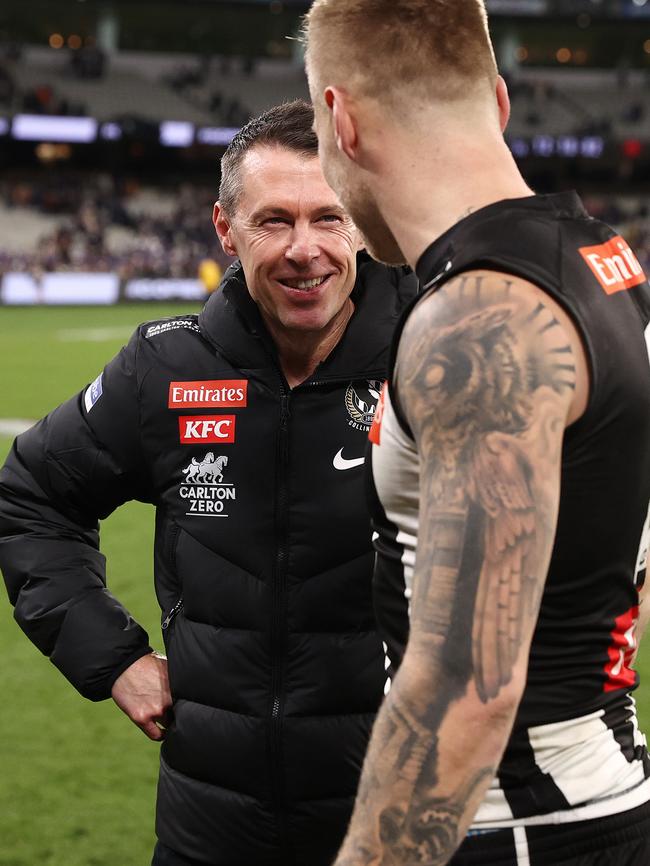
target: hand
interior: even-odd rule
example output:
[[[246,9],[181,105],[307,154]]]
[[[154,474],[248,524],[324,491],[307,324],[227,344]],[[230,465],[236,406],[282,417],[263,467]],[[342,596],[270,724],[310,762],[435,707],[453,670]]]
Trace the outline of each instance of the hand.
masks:
[[[119,708],[151,739],[156,741],[164,739],[165,728],[171,721],[171,713],[172,699],[169,686],[167,660],[163,656],[153,653],[140,658],[127,668],[116,680],[112,689],[112,697]]]

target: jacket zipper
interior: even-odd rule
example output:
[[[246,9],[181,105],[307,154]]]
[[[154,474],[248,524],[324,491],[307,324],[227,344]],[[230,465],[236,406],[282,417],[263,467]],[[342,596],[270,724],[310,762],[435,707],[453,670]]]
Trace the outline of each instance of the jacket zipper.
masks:
[[[272,698],[270,714],[270,740],[271,772],[283,860],[288,866],[291,858],[288,848],[288,834],[282,740],[282,715],[284,696],[284,669],[286,647],[287,609],[288,517],[289,492],[288,485],[290,395],[283,383],[281,399],[278,464],[279,468],[279,480],[276,523],[278,542],[272,593],[271,646],[272,672],[271,688]]]
[[[164,630],[168,629],[173,620],[176,616],[181,610],[183,606],[183,599],[181,596],[176,603],[172,608],[169,613],[164,620],[161,625],[161,629]]]
[[[177,575],[176,556],[176,548],[180,531],[180,527],[174,522],[170,529],[169,538],[167,544],[167,557],[170,563],[171,568],[174,574]],[[183,607],[183,597],[182,593],[175,604],[162,622],[161,629],[164,631],[168,629],[173,620]]]

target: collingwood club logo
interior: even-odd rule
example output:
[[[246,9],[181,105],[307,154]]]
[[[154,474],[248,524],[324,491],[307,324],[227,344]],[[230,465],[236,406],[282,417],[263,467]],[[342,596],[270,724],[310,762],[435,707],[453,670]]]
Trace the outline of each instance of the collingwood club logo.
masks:
[[[179,488],[179,494],[187,508],[186,515],[198,515],[216,517],[228,517],[227,509],[228,502],[236,499],[236,491],[234,485],[224,480],[224,470],[228,464],[228,456],[222,455],[215,457],[214,452],[208,452],[202,460],[193,459],[182,471],[185,477]]]
[[[382,382],[378,380],[368,380],[365,388],[359,385],[355,386],[351,383],[348,387],[345,394],[345,403],[349,418],[348,422],[350,426],[367,433],[372,423],[382,387]]]

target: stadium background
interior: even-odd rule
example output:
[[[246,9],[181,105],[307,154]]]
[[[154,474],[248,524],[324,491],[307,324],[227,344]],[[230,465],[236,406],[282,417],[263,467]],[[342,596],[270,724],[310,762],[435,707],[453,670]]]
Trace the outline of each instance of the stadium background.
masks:
[[[306,94],[300,46],[295,38],[307,2],[219,2],[215,0],[2,0],[0,22],[0,459],[6,453],[16,432],[93,379],[141,320],[198,309],[227,263],[214,237],[210,216],[218,185],[218,158],[235,130],[250,116],[283,99]],[[650,0],[488,0],[499,63],[509,82],[514,108],[507,139],[527,179],[539,193],[574,186],[584,197],[589,210],[622,230],[650,269]],[[140,866],[148,863],[152,844],[157,751],[109,701],[96,706],[81,699],[19,632],[6,602],[0,602],[0,866]],[[152,514],[136,502],[119,510],[102,525],[102,549],[107,556],[109,585],[162,646],[151,576]],[[642,684],[637,696],[642,727],[650,730],[650,689]],[[639,667],[650,685],[650,640],[640,652]]]

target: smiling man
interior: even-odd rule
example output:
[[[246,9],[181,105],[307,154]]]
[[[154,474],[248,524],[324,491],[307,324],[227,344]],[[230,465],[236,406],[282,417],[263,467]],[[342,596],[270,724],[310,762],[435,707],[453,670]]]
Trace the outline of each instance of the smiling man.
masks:
[[[373,263],[361,250],[360,236],[320,173],[311,106],[298,101],[275,108],[240,130],[223,158],[220,198],[214,210],[215,228],[227,253],[239,257],[201,313],[141,325],[128,345],[88,387],[18,439],[0,476],[0,562],[20,626],[82,694],[96,701],[110,696],[153,741],[163,739],[158,793],[156,866],[270,866],[328,866],[344,836],[372,721],[384,690],[384,654],[375,629],[370,587],[373,557],[363,491],[362,455],[387,364],[387,348],[398,312],[417,290],[413,273]],[[156,505],[155,579],[168,660],[151,652],[147,635],[105,587],[104,562],[98,550],[97,520],[134,497]]]
[[[223,159],[223,175],[219,200],[214,209],[214,222],[224,250],[240,260],[251,297],[256,304],[277,350],[288,383],[291,387],[304,381],[339,342],[355,309],[351,295],[357,276],[357,254],[363,246],[358,231],[325,181],[314,148],[315,138],[312,132],[286,123],[285,114],[292,111],[294,124],[303,123],[312,110],[308,106],[294,103],[291,109],[281,107],[275,110],[283,134],[278,138],[275,119],[266,115],[250,123],[233,141]],[[297,116],[298,104],[303,115]]]

